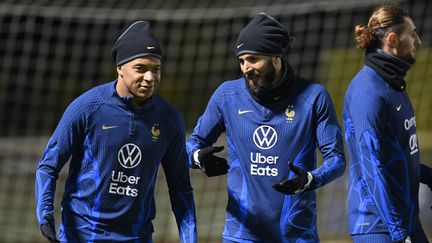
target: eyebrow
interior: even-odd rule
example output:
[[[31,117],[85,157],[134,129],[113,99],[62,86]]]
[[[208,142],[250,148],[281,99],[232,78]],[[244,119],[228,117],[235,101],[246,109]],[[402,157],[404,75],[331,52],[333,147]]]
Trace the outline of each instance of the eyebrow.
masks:
[[[136,64],[133,66],[138,67],[161,67],[161,64]]]

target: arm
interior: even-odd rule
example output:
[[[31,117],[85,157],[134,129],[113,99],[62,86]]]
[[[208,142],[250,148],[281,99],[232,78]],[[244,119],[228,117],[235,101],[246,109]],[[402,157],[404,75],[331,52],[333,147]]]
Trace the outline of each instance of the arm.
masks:
[[[196,220],[194,199],[191,185],[187,160],[187,156],[185,148],[185,131],[183,123],[181,121],[181,127],[176,127],[176,128],[173,134],[174,137],[168,150],[162,160],[162,166],[165,172],[169,193],[172,210],[175,216],[178,228],[180,240],[184,243],[196,243],[197,241]]]
[[[52,216],[54,213],[54,199],[56,187],[56,181],[61,170],[70,157],[74,149],[79,143],[80,132],[84,126],[83,119],[80,118],[76,102],[73,102],[66,110],[48,143],[44,153],[39,163],[36,173],[35,187],[36,205],[36,214],[38,222],[40,226],[47,224],[54,225],[54,219]]]
[[[316,129],[315,128],[318,147],[323,155],[323,164],[314,170],[309,172],[297,166],[292,162],[289,162],[290,169],[295,175],[293,178],[287,179],[272,185],[272,187],[278,191],[288,195],[300,193],[306,190],[313,190],[326,184],[341,176],[345,169],[346,164],[343,149],[343,141],[340,127],[339,126],[334,108],[330,97],[325,89],[323,88],[314,105],[314,110]]]
[[[396,165],[399,169],[404,166],[407,162],[400,159],[396,161],[391,157],[396,155],[397,151],[390,149],[387,145],[393,143],[388,132],[388,121],[386,117],[386,103],[384,99],[375,95],[372,96],[366,92],[360,93],[355,94],[349,108],[352,120],[359,159],[360,169],[362,176],[364,185],[369,197],[376,209],[381,219],[385,224],[390,235],[393,241],[400,241],[405,239],[409,235],[403,225],[403,214],[407,209],[406,205],[403,201],[402,196],[408,194],[399,183],[406,183],[407,179],[400,175],[395,175],[392,169]]]
[[[316,116],[316,133],[317,145],[323,156],[323,164],[311,172],[313,178],[313,182],[310,189],[314,189],[323,186],[339,177],[344,173],[346,165],[344,154],[343,140],[342,136],[341,129],[338,123],[336,113],[330,97],[327,91],[323,90],[318,98],[314,108]]]
[[[214,156],[213,153],[222,151],[224,147],[210,147],[215,143],[222,132],[225,131],[225,126],[222,113],[219,107],[219,95],[221,88],[218,88],[211,98],[203,115],[199,119],[196,126],[187,143],[187,149],[189,160],[189,166],[195,169],[199,168],[209,176],[214,176],[226,174],[229,168],[226,159]]]

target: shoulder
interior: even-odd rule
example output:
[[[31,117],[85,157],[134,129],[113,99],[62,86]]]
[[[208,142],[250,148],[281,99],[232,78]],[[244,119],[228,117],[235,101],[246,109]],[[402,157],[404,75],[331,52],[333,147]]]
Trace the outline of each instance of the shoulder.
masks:
[[[158,95],[153,95],[152,100],[152,102],[160,116],[169,121],[178,124],[183,124],[183,119],[180,112],[171,104],[166,100],[162,97]]]
[[[379,100],[384,100],[386,96],[389,91],[389,86],[381,76],[374,70],[370,67],[365,65],[353,78],[348,86],[346,94],[353,99],[366,99],[375,102]]]
[[[241,79],[232,80],[228,80],[223,82],[216,90],[216,92],[219,92],[225,94],[225,95],[236,94],[245,90],[246,88],[245,84],[243,83],[245,82],[244,78],[239,78]]]
[[[232,80],[228,80],[223,82],[215,91],[213,95],[214,99],[215,97],[217,101],[224,101],[224,100],[233,96],[236,96],[243,93],[243,92],[247,92],[247,88],[246,87],[244,78],[238,78],[240,79]]]
[[[360,80],[353,80],[348,89],[345,96],[344,103],[352,112],[363,112],[370,114],[382,114],[387,102],[387,98],[385,90],[382,89],[386,87],[379,87],[379,85],[370,85],[364,82],[360,82],[354,83]]]
[[[85,92],[79,96],[69,105],[68,110],[70,110],[76,114],[84,114],[88,115],[92,113],[109,99],[111,98],[114,91],[114,82],[110,82],[100,85],[96,86]]]
[[[367,90],[373,92],[377,92],[377,90],[381,90],[389,88],[388,87],[388,86],[384,79],[373,69],[370,67],[365,65],[354,77],[351,82],[350,86],[354,86],[357,90]]]
[[[294,80],[294,86],[292,90],[293,94],[294,95],[298,94],[300,96],[304,96],[310,98],[315,97],[322,97],[324,94],[324,97],[329,97],[328,91],[327,90],[324,85],[320,83],[308,80],[304,78],[300,77],[296,77]]]

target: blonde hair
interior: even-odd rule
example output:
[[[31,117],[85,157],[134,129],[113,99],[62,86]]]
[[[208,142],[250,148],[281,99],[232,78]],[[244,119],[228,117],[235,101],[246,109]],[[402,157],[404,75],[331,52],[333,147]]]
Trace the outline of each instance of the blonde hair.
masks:
[[[405,19],[405,17],[409,17],[408,13],[397,5],[391,4],[384,4],[379,7],[374,11],[369,20],[367,26],[361,25],[357,25],[355,28],[356,46],[361,49],[367,52],[368,51],[382,46],[382,39],[387,33],[392,32],[399,34],[403,31]]]

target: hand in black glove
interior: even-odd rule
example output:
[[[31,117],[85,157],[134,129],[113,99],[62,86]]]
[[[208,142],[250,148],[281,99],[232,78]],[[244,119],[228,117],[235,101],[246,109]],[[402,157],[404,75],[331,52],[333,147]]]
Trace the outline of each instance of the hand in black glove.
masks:
[[[289,195],[299,193],[303,191],[308,188],[313,180],[313,176],[309,173],[301,168],[294,165],[293,162],[289,162],[289,166],[290,168],[296,175],[294,178],[285,180],[279,183],[273,184],[272,187],[278,191],[285,194]]]
[[[47,214],[43,217],[49,222],[41,225],[40,224],[40,229],[44,237],[50,241],[52,243],[57,243],[59,242],[56,237],[55,226],[54,219],[53,215],[49,214]]]
[[[229,167],[226,159],[219,157],[218,157],[213,154],[221,151],[225,148],[222,146],[219,147],[207,147],[199,150],[195,152],[198,155],[196,157],[194,153],[194,161],[197,166],[209,177],[210,177],[227,174]]]

